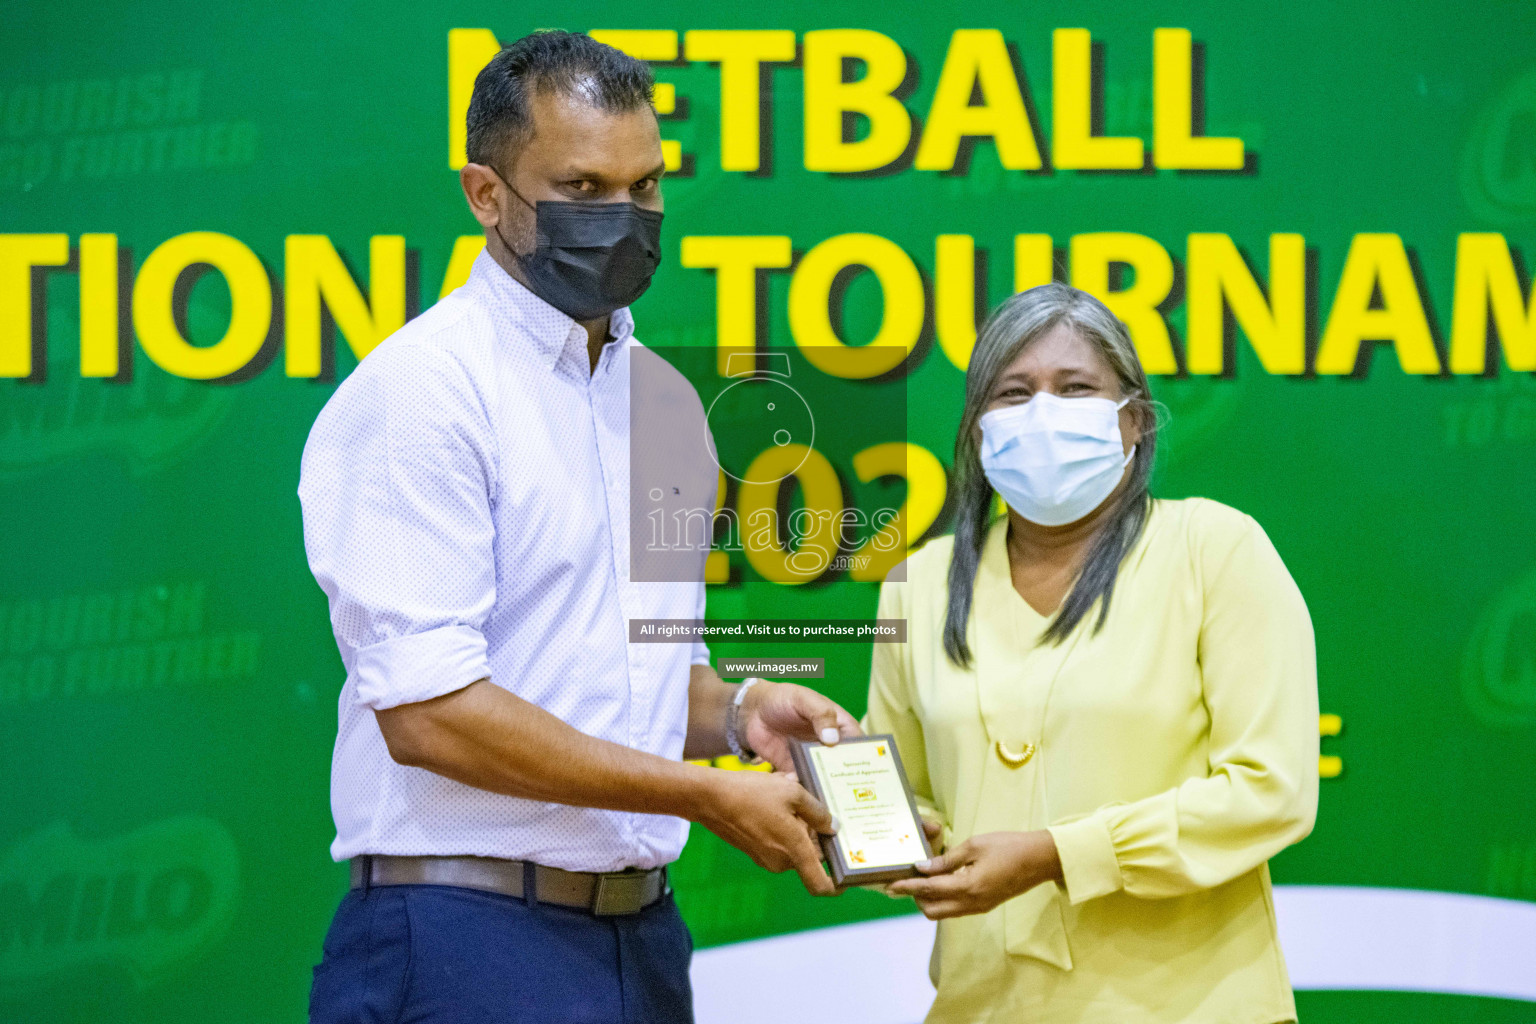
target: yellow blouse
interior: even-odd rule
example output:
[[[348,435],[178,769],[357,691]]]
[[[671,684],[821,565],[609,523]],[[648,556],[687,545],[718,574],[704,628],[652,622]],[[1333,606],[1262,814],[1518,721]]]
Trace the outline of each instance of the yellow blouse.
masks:
[[[945,825],[947,843],[990,831],[1051,829],[1060,854],[1065,883],[1038,886],[986,914],[941,921],[931,969],[938,992],[928,1022],[1271,1024],[1295,1019],[1294,1001],[1276,932],[1267,859],[1310,832],[1317,804],[1318,714],[1313,631],[1301,595],[1266,535],[1252,518],[1211,500],[1155,501],[1144,534],[1122,563],[1104,629],[1092,634],[1098,605],[1062,645],[1036,645],[1048,622],[1013,590],[1005,545],[1006,519],[994,525],[984,542],[968,635],[974,666],[962,671],[947,659],[942,644],[952,537],[935,540],[908,558],[906,583],[884,583],[878,616],[909,619],[906,644],[876,644],[866,729],[894,734],[919,801]]]

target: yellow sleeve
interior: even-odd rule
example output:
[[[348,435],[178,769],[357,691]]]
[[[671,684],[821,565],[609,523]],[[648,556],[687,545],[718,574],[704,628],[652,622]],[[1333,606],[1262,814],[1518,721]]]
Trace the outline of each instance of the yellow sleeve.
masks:
[[[1204,609],[1197,652],[1210,722],[1208,774],[1158,795],[1131,803],[1110,805],[1085,818],[1050,827],[1062,862],[1066,894],[1073,904],[1122,890],[1137,897],[1171,897],[1219,885],[1250,871],[1311,831],[1318,801],[1318,706],[1313,629],[1303,598],[1268,538],[1254,520],[1226,510],[1203,539],[1197,560],[1203,585]]]
[[[947,836],[948,822],[935,805],[928,771],[925,743],[921,725],[912,705],[912,661],[909,643],[874,643],[867,711],[860,725],[866,733],[889,733],[893,736],[920,811],[925,816],[944,823]],[[880,586],[877,618],[908,619],[907,590],[911,583],[886,581]],[[909,619],[908,628],[909,634],[915,625]]]

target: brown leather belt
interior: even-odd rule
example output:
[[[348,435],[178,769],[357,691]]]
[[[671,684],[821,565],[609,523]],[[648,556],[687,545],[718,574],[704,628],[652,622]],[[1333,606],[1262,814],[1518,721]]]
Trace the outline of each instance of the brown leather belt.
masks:
[[[631,869],[620,872],[596,873],[573,872],[522,861],[468,856],[401,856],[367,855],[351,859],[351,889],[365,889],[377,885],[445,885],[488,891],[523,899],[531,886],[536,901],[585,910],[599,917],[639,913],[670,891],[664,867],[647,870]]]

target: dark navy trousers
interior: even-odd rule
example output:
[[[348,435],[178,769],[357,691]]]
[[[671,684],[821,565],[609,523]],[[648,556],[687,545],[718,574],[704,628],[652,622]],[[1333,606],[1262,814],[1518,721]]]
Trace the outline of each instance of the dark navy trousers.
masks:
[[[401,885],[350,891],[343,899],[324,942],[322,962],[315,968],[309,1006],[312,1024],[693,1024],[689,973],[693,942],[670,893],[636,915],[602,917],[550,904],[528,904],[514,897],[449,886]]]

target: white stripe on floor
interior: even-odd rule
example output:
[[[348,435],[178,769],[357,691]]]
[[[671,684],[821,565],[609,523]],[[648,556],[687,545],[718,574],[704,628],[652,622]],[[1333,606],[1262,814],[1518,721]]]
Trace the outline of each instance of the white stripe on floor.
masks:
[[[1280,886],[1274,891],[1281,941],[1296,989],[1421,991],[1536,1001],[1536,903],[1433,891],[1319,886]],[[698,1024],[779,1024],[794,1019],[837,1020],[842,1024],[914,1024],[922,1018],[934,995],[926,973],[934,925],[916,914],[702,949],[695,957],[692,974]]]

